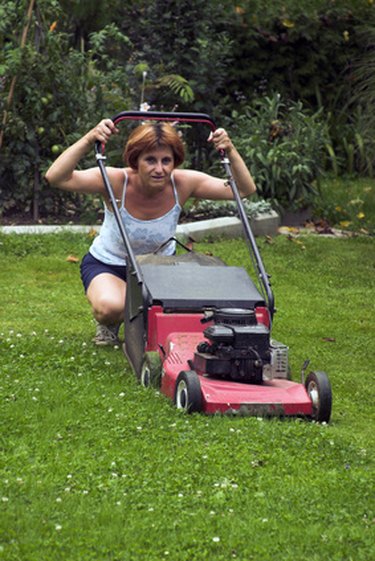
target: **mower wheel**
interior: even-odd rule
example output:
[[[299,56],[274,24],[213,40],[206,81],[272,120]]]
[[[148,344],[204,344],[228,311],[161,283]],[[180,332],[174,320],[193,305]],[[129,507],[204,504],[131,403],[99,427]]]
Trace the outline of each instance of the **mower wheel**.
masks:
[[[328,422],[331,416],[332,402],[332,395],[331,386],[327,374],[322,371],[309,372],[311,373],[306,377],[305,386],[306,390],[312,402],[313,413],[312,414],[312,419],[318,422]]]
[[[174,402],[177,408],[183,410],[188,413],[198,412],[202,410],[202,397],[199,377],[195,371],[181,371],[176,381]]]
[[[160,356],[158,352],[153,351],[149,351],[144,354],[142,365],[141,368],[140,379],[140,383],[145,387],[153,387],[157,389],[160,388],[161,382],[161,372],[162,368]]]

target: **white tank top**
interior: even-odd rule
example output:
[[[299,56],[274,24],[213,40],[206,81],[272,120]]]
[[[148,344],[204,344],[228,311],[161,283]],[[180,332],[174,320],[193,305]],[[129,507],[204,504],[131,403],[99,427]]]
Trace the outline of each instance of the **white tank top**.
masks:
[[[175,235],[181,209],[173,175],[171,177],[175,200],[175,205],[164,215],[155,219],[145,220],[138,219],[132,216],[125,208],[125,199],[128,180],[128,175],[124,169],[125,177],[120,209],[119,210],[122,221],[125,227],[133,250],[136,255],[143,254],[152,253],[171,238]],[[92,255],[99,260],[105,263],[113,265],[126,265],[126,251],[124,245],[116,220],[114,213],[104,204],[104,220],[100,230],[100,234],[95,238],[89,250]],[[172,255],[175,251],[176,242],[172,240],[164,246],[160,252],[163,255]]]

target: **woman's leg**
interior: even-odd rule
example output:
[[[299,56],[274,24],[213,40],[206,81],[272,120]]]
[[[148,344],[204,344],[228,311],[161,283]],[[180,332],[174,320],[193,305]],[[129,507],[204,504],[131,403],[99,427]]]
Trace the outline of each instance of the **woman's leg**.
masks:
[[[92,279],[87,290],[87,297],[91,305],[95,319],[100,323],[106,325],[120,324],[124,318],[125,301],[126,291],[126,283],[118,277],[109,273],[101,273]]]

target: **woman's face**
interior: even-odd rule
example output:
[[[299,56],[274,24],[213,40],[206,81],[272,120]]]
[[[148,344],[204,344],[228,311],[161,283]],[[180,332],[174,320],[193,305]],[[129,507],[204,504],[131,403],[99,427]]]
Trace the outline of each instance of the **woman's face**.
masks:
[[[138,174],[141,181],[142,185],[153,187],[164,187],[169,183],[171,174],[174,168],[174,157],[172,149],[168,146],[165,146],[141,152],[138,158]]]

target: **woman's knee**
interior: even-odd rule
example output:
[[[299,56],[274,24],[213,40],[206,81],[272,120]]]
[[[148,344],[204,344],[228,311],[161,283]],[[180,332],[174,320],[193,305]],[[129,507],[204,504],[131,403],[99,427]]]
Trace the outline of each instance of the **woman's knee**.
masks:
[[[122,321],[124,313],[126,285],[115,278],[113,279],[104,277],[101,279],[98,278],[93,280],[88,289],[87,294],[88,299],[92,307],[95,318],[101,323],[112,323]]]
[[[91,301],[92,306],[94,315],[97,320],[101,323],[110,323],[118,321],[123,318],[124,310],[124,302],[118,298],[113,297],[113,295],[103,294]]]

